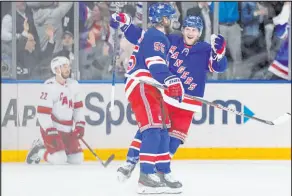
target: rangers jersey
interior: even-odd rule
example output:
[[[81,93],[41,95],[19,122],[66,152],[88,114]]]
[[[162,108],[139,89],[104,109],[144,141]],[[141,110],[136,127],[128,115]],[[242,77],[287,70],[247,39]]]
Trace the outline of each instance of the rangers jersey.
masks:
[[[169,42],[165,34],[153,27],[146,32],[142,34],[140,30],[140,37],[135,36],[136,39],[131,41],[134,45],[133,53],[130,57],[129,62],[127,69],[127,73],[132,76],[139,77],[144,80],[154,81],[158,81],[158,82],[163,84],[166,78],[172,75],[167,66],[167,52],[169,48]],[[126,79],[126,85],[125,89],[126,93],[126,97],[128,98],[134,88],[139,82],[135,80],[131,79]],[[126,35],[126,39],[127,38],[132,35]],[[128,30],[124,33],[127,34]]]
[[[41,90],[37,110],[37,115],[41,128],[45,130],[49,128],[55,128],[59,131],[66,132],[71,132],[73,129],[73,122],[75,122],[75,127],[76,125],[84,127],[85,125],[83,110],[83,100],[79,90],[79,85],[77,81],[72,79],[67,79],[64,85],[61,84],[56,81],[55,77],[46,80]]]
[[[179,103],[174,99],[163,94],[164,101],[170,104],[180,108],[192,111],[201,111],[201,107],[202,103],[191,98],[192,97],[203,97],[204,95],[206,81],[208,72],[224,72],[227,67],[227,60],[225,56],[219,61],[213,60],[211,54],[211,45],[206,42],[197,42],[194,46],[189,46],[185,44],[182,36],[178,35],[168,35],[167,37],[170,43],[170,47],[167,54],[167,63],[169,67],[170,72],[180,78],[182,82],[185,92],[185,97],[183,101]],[[125,33],[125,36],[131,43],[136,44],[138,39],[142,36],[142,38],[144,33],[142,29],[131,24]]]
[[[275,30],[274,32],[276,36],[283,40],[283,41],[279,50],[278,51],[276,56],[269,68],[269,71],[282,78],[288,80],[289,78],[289,33],[290,29],[289,20],[291,9],[291,2],[285,2],[283,6],[281,12],[277,16],[273,18],[273,21],[275,26]]]
[[[280,77],[287,80],[289,79],[289,68],[288,66],[289,62],[288,58],[289,54],[289,40],[287,36],[286,38],[281,45],[274,60],[270,66],[268,70],[273,73],[279,77]]]

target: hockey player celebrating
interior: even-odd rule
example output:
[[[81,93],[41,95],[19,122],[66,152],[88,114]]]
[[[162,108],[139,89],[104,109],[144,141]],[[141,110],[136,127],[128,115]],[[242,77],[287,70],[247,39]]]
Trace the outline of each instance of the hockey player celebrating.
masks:
[[[205,85],[208,72],[224,72],[227,67],[227,60],[225,56],[225,39],[220,35],[211,35],[211,45],[205,42],[200,42],[198,41],[203,29],[203,22],[199,16],[189,16],[184,19],[183,23],[182,36],[176,35],[167,35],[171,46],[168,53],[169,59],[169,68],[171,72],[181,79],[184,88],[185,94],[184,98],[181,103],[175,101],[165,94],[162,95],[166,104],[171,124],[171,128],[169,129],[170,139],[169,148],[171,157],[173,156],[180,145],[184,143],[193,117],[194,112],[200,112],[202,103],[191,98],[195,96],[200,97],[204,96]],[[139,152],[141,144],[141,133],[138,131],[128,151],[126,164],[118,169],[118,176],[121,181],[129,178],[135,166],[139,159]],[[131,24],[125,32],[125,36],[131,43],[136,44],[138,39],[144,35],[142,29]],[[122,29],[124,25],[123,21],[119,20],[121,18],[113,15],[114,21],[118,20]],[[110,26],[117,27],[117,26],[113,21]],[[128,18],[128,16],[124,16],[124,18]]]
[[[163,110],[164,104],[161,92],[157,88],[145,83],[140,83],[136,80],[128,78],[125,86],[126,96],[131,105],[132,111],[134,112],[141,134],[140,159],[140,175],[138,185],[138,193],[142,194],[159,193],[177,193],[181,192],[182,184],[171,177],[169,149],[169,137],[167,128],[171,127],[167,112]],[[135,77],[154,82],[158,82],[168,87],[164,93],[178,102],[182,100],[184,92],[182,83],[178,77],[170,72],[167,66],[167,54],[169,46],[169,41],[165,35],[168,31],[171,24],[171,18],[175,12],[172,6],[168,3],[154,3],[149,8],[149,19],[153,26],[142,36],[144,37],[136,41],[133,53],[130,58],[130,62],[127,73]],[[114,18],[119,18],[123,22],[122,31],[126,32],[130,25],[131,18],[124,14],[114,14]]]
[[[274,60],[271,64],[268,69],[273,75],[271,79],[284,79],[289,80],[289,50],[289,33],[290,29],[289,22],[289,17],[291,10],[291,2],[285,2],[283,6],[282,10],[280,14],[273,18],[273,20],[275,27],[275,34],[278,38],[282,39],[282,42],[280,47]]]
[[[51,70],[56,76],[46,80],[41,91],[37,111],[37,115],[40,126],[40,130],[44,144],[40,140],[36,140],[27,156],[26,162],[29,164],[33,163],[39,163],[41,159],[52,164],[63,164],[67,163],[72,164],[79,164],[83,162],[83,153],[79,142],[79,138],[83,137],[85,124],[83,112],[83,105],[82,98],[79,92],[78,81],[69,78],[71,70],[69,58],[58,56],[51,61]],[[74,130],[73,127],[73,122],[75,122]]]

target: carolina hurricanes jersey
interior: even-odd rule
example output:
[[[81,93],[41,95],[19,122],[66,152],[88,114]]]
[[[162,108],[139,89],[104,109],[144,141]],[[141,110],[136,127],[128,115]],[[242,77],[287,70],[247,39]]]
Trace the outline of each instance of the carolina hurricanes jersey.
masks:
[[[39,100],[37,111],[37,116],[41,127],[45,130],[49,128],[55,128],[59,131],[66,132],[71,132],[73,129],[73,122],[75,122],[75,126],[85,126],[84,116],[83,111],[83,101],[81,94],[79,90],[79,85],[77,81],[72,79],[67,79],[64,85],[61,84],[56,81],[55,77],[46,80],[41,90]]]
[[[180,78],[182,82],[185,92],[185,96],[182,102],[180,103],[176,100],[163,94],[164,101],[174,106],[184,109],[192,111],[201,111],[201,107],[202,103],[191,98],[192,97],[203,97],[204,95],[206,81],[208,72],[224,72],[227,67],[227,60],[225,56],[219,61],[213,60],[211,54],[211,45],[205,42],[198,42],[192,46],[187,46],[184,42],[183,37],[179,35],[168,35],[167,37],[170,42],[170,47],[167,54],[167,63],[169,67],[170,72]],[[141,28],[137,27],[131,24],[125,33],[125,37],[132,43],[135,44],[136,40],[140,38],[141,34],[143,37],[143,32]]]
[[[140,31],[139,37],[135,36],[136,39],[131,42],[135,45],[133,51],[132,55],[130,57],[127,72],[129,74],[136,77],[139,77],[144,80],[157,81],[163,84],[166,78],[172,75],[167,66],[167,52],[169,48],[169,42],[165,34],[153,27],[146,32],[142,34],[142,31]],[[126,79],[126,85],[125,89],[126,93],[126,97],[128,97],[134,88],[139,82],[135,80],[131,79]],[[128,30],[124,33],[127,34]]]

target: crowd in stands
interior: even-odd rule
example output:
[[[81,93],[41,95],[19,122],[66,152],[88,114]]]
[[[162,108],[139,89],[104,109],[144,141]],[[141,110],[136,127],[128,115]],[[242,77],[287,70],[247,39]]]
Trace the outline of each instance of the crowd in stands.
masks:
[[[114,53],[114,30],[109,25],[111,14],[117,11],[126,12],[133,18],[133,23],[142,27],[143,21],[143,3],[139,2],[79,2],[79,18],[74,18],[74,2],[29,2],[21,1],[16,3],[16,18],[12,19],[11,2],[1,2],[1,78],[11,78],[12,66],[16,66],[17,79],[22,80],[44,80],[52,76],[50,69],[50,61],[54,56],[63,55],[68,57],[72,63],[74,77],[81,80],[110,80]],[[273,19],[281,12],[284,2],[276,1],[274,2],[219,2],[218,30],[225,38],[227,42],[227,55],[229,62],[228,72],[219,76],[219,79],[270,79],[271,75],[268,71],[269,64],[273,61],[282,41],[274,35],[274,28]],[[173,33],[180,33],[183,17],[190,15],[201,15],[205,26],[200,40],[210,42],[210,37],[213,31],[213,23],[214,3],[202,2],[171,2],[177,11],[172,25]],[[116,66],[117,78],[123,80],[129,58],[132,52],[132,44],[127,41],[119,31],[118,40],[118,48]],[[78,20],[79,27],[78,35],[74,35],[74,20]],[[12,63],[12,52],[16,52],[16,65]],[[14,25],[13,21],[16,21],[16,35],[14,36],[12,30]],[[12,42],[13,36],[16,40],[16,47],[13,51]],[[74,51],[74,44],[78,43],[78,51]],[[147,2],[148,6],[153,2]],[[73,38],[78,37],[79,41]],[[77,55],[78,62],[75,61]]]

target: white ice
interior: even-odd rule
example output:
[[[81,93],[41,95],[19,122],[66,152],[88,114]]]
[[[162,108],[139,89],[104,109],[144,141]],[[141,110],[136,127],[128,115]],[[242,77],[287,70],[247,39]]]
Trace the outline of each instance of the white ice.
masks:
[[[139,168],[136,168],[131,179],[123,184],[119,183],[116,178],[116,169],[121,162],[114,162],[106,169],[101,166],[99,162],[87,162],[81,165],[71,165],[55,166],[42,163],[39,165],[29,165],[16,163],[2,164],[2,184],[1,191],[3,196],[136,196],[136,190],[139,171]],[[183,182],[184,188],[184,192],[179,196],[291,196],[291,165],[290,161],[173,161],[172,165],[175,176]]]

